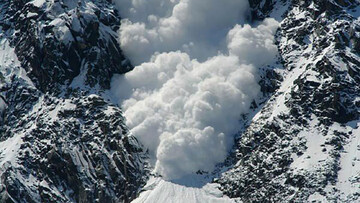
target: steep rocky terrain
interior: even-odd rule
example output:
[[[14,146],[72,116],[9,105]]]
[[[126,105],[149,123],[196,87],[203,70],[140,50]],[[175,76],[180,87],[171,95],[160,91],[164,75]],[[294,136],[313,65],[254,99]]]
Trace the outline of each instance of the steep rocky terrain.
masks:
[[[314,1],[255,1],[251,4],[254,9],[254,15],[258,18],[278,15],[277,11],[287,9],[284,15],[277,36],[279,50],[284,66],[284,70],[275,70],[283,75],[283,80],[277,90],[251,120],[245,132],[237,140],[236,145],[229,161],[231,169],[221,175],[217,182],[221,184],[222,190],[231,197],[238,197],[245,202],[300,202],[309,201],[332,202],[356,202],[360,200],[359,182],[360,174],[359,146],[360,86],[360,18],[359,1],[335,1],[316,0]]]
[[[17,1],[0,1],[0,62],[1,94],[8,106],[2,112],[0,131],[0,202],[127,202],[134,198],[139,188],[146,180],[146,169],[145,154],[136,139],[130,135],[124,123],[121,110],[110,102],[111,98],[106,96],[106,91],[109,87],[112,74],[123,73],[131,69],[129,62],[124,58],[116,39],[120,21],[117,10],[106,0],[90,1],[41,1],[15,0]]]

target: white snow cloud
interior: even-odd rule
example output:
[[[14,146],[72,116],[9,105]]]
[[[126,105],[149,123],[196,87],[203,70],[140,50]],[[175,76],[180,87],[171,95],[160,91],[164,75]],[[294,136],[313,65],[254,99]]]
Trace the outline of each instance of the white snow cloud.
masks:
[[[253,28],[247,24],[243,26],[237,24],[233,29],[229,31],[228,36],[228,44],[227,46],[230,54],[238,56],[241,63],[252,64],[256,66],[260,66],[268,63],[274,59],[277,53],[277,48],[274,44],[274,34],[278,26],[278,22],[273,19],[265,19],[264,22],[255,28]]]
[[[133,134],[149,149],[156,171],[168,179],[174,179],[200,170],[211,171],[215,165],[225,159],[228,151],[233,143],[233,135],[239,131],[239,121],[241,114],[248,112],[251,102],[256,99],[260,91],[258,80],[257,67],[272,63],[277,53],[277,49],[273,42],[278,23],[274,20],[268,19],[256,27],[248,25],[242,26],[236,23],[243,23],[248,6],[247,1],[229,0],[208,0],[204,1],[192,0],[119,0],[118,4],[122,10],[122,16],[129,18],[122,21],[119,38],[121,46],[127,56],[137,65],[134,70],[124,75],[118,75],[113,78],[111,91],[119,101],[124,111],[128,126]]]
[[[120,44],[128,58],[136,65],[149,60],[153,53],[158,52],[165,52],[181,50],[200,60],[204,60],[212,56],[216,55],[219,50],[222,50],[223,41],[228,31],[237,23],[243,23],[248,7],[248,0],[201,0],[134,0],[130,1],[118,0],[117,3],[124,16],[129,18],[122,21],[122,25],[120,29]]]

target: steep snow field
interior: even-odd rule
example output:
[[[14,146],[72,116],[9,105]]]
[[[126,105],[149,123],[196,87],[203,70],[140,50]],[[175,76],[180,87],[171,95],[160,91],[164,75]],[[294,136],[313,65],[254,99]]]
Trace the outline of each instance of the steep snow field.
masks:
[[[207,183],[206,178],[200,175],[191,175],[181,180],[175,181],[167,181],[160,178],[155,178],[153,177],[150,179],[138,198],[132,201],[132,203],[169,203],[167,202],[176,203],[202,203],[206,202],[211,203],[228,203],[235,202],[235,200],[223,195],[221,191],[217,188],[218,186],[217,184]]]
[[[360,172],[360,134],[360,121],[357,121],[350,124],[348,128],[354,128],[350,137],[347,144],[344,146],[344,150],[341,157],[340,162],[340,170],[338,173],[338,177],[337,188],[339,188],[341,193],[345,196],[352,194],[359,190],[360,184],[356,177]],[[340,129],[342,128],[338,126],[334,126]]]

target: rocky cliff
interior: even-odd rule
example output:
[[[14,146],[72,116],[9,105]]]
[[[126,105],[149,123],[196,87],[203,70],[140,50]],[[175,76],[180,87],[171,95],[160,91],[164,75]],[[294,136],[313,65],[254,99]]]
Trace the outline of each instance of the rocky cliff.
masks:
[[[277,36],[278,46],[284,68],[280,70],[274,70],[283,76],[279,87],[271,97],[259,108],[254,112],[255,116],[251,118],[245,131],[237,141],[230,159],[231,169],[221,175],[217,182],[221,183],[223,191],[231,197],[238,197],[245,202],[302,202],[306,201],[335,202],[354,202],[359,201],[359,189],[360,161],[358,156],[360,131],[359,127],[360,105],[359,100],[360,68],[359,46],[360,40],[359,1],[327,1],[323,0],[307,1],[267,1],[252,1],[253,12],[255,19],[278,15],[278,10],[285,10]]]
[[[66,1],[25,1],[0,1],[0,56],[1,95],[8,105],[2,113],[0,129],[1,146],[0,193],[1,202],[128,202],[135,197],[139,189],[146,179],[146,170],[145,153],[135,138],[130,135],[125,125],[121,110],[110,102],[112,98],[105,93],[109,87],[112,74],[128,72],[132,67],[122,54],[116,39],[120,21],[117,10],[107,1]]]

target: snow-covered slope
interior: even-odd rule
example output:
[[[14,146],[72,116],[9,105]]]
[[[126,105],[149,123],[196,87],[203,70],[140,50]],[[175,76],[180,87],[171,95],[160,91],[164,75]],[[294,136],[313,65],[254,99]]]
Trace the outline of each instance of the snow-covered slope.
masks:
[[[147,178],[146,171],[145,153],[137,141],[127,130],[120,108],[110,102],[111,96],[106,93],[113,74],[126,72],[132,67],[122,54],[116,39],[116,32],[120,24],[120,18],[112,4],[107,1],[66,1],[24,1],[0,1],[0,87],[1,95],[6,107],[1,109],[0,131],[0,202],[127,202],[134,198]]]
[[[205,202],[220,203],[228,203],[235,202],[235,199],[231,199],[223,194],[218,188],[218,184],[213,183],[209,183],[207,179],[201,175],[191,175],[181,180],[173,181],[167,181],[160,178],[150,178],[149,182],[144,187],[139,197],[131,203],[142,203],[163,202],[184,203],[182,202],[191,203],[201,203]]]
[[[271,201],[300,202],[316,200],[323,202],[359,202],[359,161],[357,157],[359,143],[360,111],[359,99],[360,65],[359,48],[360,36],[359,1],[289,1],[290,5],[281,23],[278,35],[279,48],[284,64],[284,79],[276,93],[272,96],[253,119],[250,125],[237,141],[232,157],[236,157],[230,170],[224,173],[218,181],[221,185],[223,191],[231,197],[238,197],[246,202]],[[267,3],[272,1],[264,1],[255,7],[260,14],[269,15],[274,15],[276,8]],[[259,9],[263,5],[267,5],[267,9]]]

